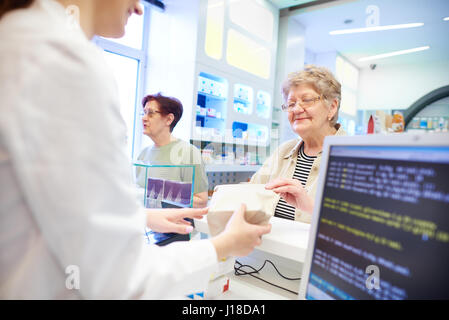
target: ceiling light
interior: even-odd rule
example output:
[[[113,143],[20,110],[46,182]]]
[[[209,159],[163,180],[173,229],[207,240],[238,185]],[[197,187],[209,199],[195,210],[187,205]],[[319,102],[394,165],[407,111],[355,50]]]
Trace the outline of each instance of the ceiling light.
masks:
[[[329,32],[330,35],[337,35],[355,33],[379,31],[409,28],[424,26],[424,23],[410,23],[408,24],[403,24],[391,25],[383,26],[371,27],[361,28],[347,29],[337,30]]]
[[[442,19],[445,21],[449,21],[449,17],[446,17]]]
[[[430,48],[430,46],[422,46],[424,47],[419,47],[411,49],[396,51],[393,52],[376,55],[362,58],[359,59],[360,62],[365,61],[372,60],[381,59],[393,56],[401,55],[426,50]]]

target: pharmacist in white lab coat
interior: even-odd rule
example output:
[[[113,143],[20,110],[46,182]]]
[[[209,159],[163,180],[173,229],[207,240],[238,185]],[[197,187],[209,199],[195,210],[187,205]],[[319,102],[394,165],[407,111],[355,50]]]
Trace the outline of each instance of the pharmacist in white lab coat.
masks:
[[[0,299],[23,298],[59,299],[72,298],[89,299],[170,298],[204,290],[211,272],[215,271],[219,260],[227,256],[247,255],[261,240],[261,236],[270,231],[270,226],[258,226],[247,224],[243,218],[244,206],[237,210],[224,232],[214,239],[175,243],[164,247],[150,246],[144,243],[143,232],[145,223],[156,231],[178,231],[187,227],[178,223],[182,216],[200,216],[205,213],[201,209],[188,211],[150,212],[138,205],[124,146],[125,125],[120,115],[116,90],[112,75],[103,63],[102,52],[89,41],[95,34],[110,37],[122,36],[128,17],[133,13],[141,13],[138,0],[3,0],[0,15],[0,291]],[[66,15],[67,6],[72,13],[79,11],[80,22],[77,29]]]

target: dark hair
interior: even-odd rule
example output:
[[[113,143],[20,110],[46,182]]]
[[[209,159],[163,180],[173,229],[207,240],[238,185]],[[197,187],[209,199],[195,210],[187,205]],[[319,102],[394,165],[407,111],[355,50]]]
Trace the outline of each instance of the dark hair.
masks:
[[[143,98],[142,103],[143,109],[148,101],[155,101],[159,104],[160,111],[163,115],[174,114],[174,119],[170,126],[170,132],[172,132],[174,128],[182,116],[183,111],[183,107],[181,102],[177,99],[173,97],[169,97],[163,96],[160,92],[155,95],[148,95]]]
[[[1,0],[0,3],[0,19],[6,13],[12,10],[21,8],[25,8],[31,5],[34,1],[35,0]]]

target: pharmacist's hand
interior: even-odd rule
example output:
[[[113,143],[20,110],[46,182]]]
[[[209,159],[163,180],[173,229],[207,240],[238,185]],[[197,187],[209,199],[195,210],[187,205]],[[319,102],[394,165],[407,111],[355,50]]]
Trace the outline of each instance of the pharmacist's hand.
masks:
[[[278,178],[266,184],[265,188],[273,191],[278,194],[289,204],[302,211],[312,214],[314,205],[314,200],[309,196],[299,180],[295,179],[290,179]]]
[[[223,232],[212,239],[212,242],[216,248],[218,260],[231,256],[245,256],[252,252],[255,246],[261,245],[262,235],[269,233],[271,230],[271,224],[263,225],[258,225],[247,223],[244,217],[246,207],[243,203],[234,213],[229,220]]]
[[[178,209],[175,208],[171,209],[146,209],[147,217],[147,227],[156,232],[168,233],[173,232],[173,233],[186,234],[192,232],[193,228],[190,223],[183,218],[197,219],[201,219],[206,213],[207,215],[208,208],[192,209],[194,208],[186,208]]]

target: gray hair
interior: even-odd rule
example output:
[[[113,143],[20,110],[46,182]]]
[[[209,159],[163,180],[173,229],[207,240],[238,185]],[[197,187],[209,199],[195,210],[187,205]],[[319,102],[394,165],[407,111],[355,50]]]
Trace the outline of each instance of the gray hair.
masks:
[[[318,94],[323,95],[324,99],[330,103],[335,99],[338,101],[337,112],[330,121],[331,125],[335,126],[337,122],[341,99],[341,85],[330,71],[326,68],[313,65],[306,65],[303,70],[290,73],[282,86],[282,94],[285,102],[287,101],[289,92],[292,88],[302,84],[309,84],[316,90]]]

